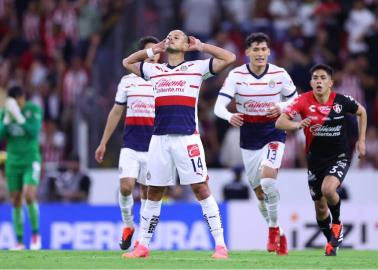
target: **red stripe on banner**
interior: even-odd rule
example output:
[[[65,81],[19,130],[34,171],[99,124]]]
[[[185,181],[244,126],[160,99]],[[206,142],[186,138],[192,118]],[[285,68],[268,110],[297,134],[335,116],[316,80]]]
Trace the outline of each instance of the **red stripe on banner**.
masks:
[[[139,84],[136,86],[141,86],[144,87],[142,86],[148,87],[152,87],[152,85],[150,84]]]
[[[278,93],[270,94],[260,94],[252,95],[242,94],[236,93],[236,95],[248,97],[257,96],[274,96],[279,94],[282,92],[276,92]]]
[[[277,84],[282,84],[282,82],[277,82]]]
[[[235,83],[238,85],[239,85],[243,84],[240,82]]]
[[[156,107],[163,106],[182,105],[183,106],[195,107],[196,103],[196,98],[183,96],[164,96],[160,97],[157,97],[155,100],[155,105]]]
[[[197,88],[198,90],[199,86],[194,85],[190,85],[191,88]]]
[[[150,79],[154,78],[166,76],[177,76],[181,75],[190,76],[202,76],[202,74],[200,73],[169,73],[167,74],[163,74],[149,77],[152,78]]]
[[[282,73],[285,71],[277,71],[273,72],[268,72],[265,74],[273,74]]]
[[[125,125],[134,125],[149,126],[153,126],[154,124],[154,118],[152,117],[126,117],[125,120]]]
[[[276,120],[278,118],[268,118],[267,116],[253,115],[255,116],[249,115],[243,115],[244,122],[251,123],[261,123],[272,122]]]
[[[154,95],[139,95],[135,94],[137,95],[129,95],[126,97],[154,97]]]

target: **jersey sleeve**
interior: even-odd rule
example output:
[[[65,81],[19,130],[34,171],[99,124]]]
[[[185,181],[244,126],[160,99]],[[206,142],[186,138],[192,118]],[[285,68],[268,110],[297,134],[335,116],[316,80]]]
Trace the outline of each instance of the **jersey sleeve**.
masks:
[[[119,83],[117,87],[117,90],[115,98],[115,103],[121,105],[126,105],[127,101],[127,91],[128,87],[129,87],[127,83],[127,79],[123,78]]]
[[[282,76],[282,88],[281,93],[285,98],[289,98],[293,96],[296,92],[296,88],[290,76],[285,69]]]
[[[158,72],[162,70],[159,65],[161,64],[142,62],[141,61],[140,68],[141,77],[146,80],[150,80],[151,77],[155,75],[157,75]]]
[[[229,98],[232,99],[234,98],[236,91],[236,75],[234,72],[230,72],[227,77],[219,93],[219,95],[221,95]]]
[[[302,115],[302,109],[301,102],[302,96],[300,95],[291,103],[284,109],[284,113],[288,115],[291,119],[294,119],[298,114],[301,115]]]
[[[347,95],[343,95],[344,97],[344,102],[345,110],[348,114],[349,113],[355,114],[357,112],[358,108],[358,104],[352,96]]]
[[[215,75],[214,71],[213,70],[213,59],[215,58],[208,58],[210,59],[203,60],[199,60],[195,61],[197,71],[202,74],[203,80],[205,80]]]

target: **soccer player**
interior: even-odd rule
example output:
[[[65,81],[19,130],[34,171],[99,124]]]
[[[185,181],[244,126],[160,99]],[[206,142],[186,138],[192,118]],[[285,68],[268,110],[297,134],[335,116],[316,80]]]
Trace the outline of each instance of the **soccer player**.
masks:
[[[106,150],[106,146],[117,125],[119,122],[125,108],[127,106],[123,140],[123,144],[119,158],[119,176],[120,180],[119,203],[124,227],[120,244],[120,248],[124,250],[130,248],[132,237],[134,233],[133,213],[132,209],[134,203],[132,193],[136,180],[140,184],[141,188],[141,210],[144,207],[147,196],[146,178],[147,170],[147,154],[150,141],[152,134],[154,122],[154,97],[151,83],[133,74],[130,74],[121,78],[115,98],[115,103],[109,114],[100,144],[95,153],[95,159],[101,164]],[[160,42],[157,38],[150,36],[146,36],[139,41],[139,50],[147,49]],[[157,63],[160,55],[157,54],[152,57],[145,60],[145,62],[152,63]]]
[[[214,110],[217,116],[226,120],[234,127],[240,127],[240,144],[243,161],[248,179],[258,199],[258,208],[269,227],[267,248],[268,252],[275,252],[279,255],[287,255],[288,253],[286,237],[278,222],[278,215],[279,191],[276,185],[278,171],[280,167],[284,150],[286,133],[275,128],[275,121],[285,106],[297,96],[296,88],[287,72],[282,68],[267,62],[270,54],[270,38],[263,33],[253,33],[246,38],[246,54],[249,58],[250,62],[234,69],[230,72],[219,94]],[[233,114],[227,110],[226,106],[230,103],[235,98],[237,113]]]
[[[302,94],[291,104],[285,110],[277,120],[276,127],[285,130],[295,130],[303,128],[306,139],[306,148],[308,163],[308,182],[311,196],[315,205],[317,223],[327,240],[325,251],[325,256],[334,256],[343,239],[343,226],[340,220],[340,198],[336,189],[342,184],[350,165],[351,155],[347,140],[346,127],[346,113],[356,114],[359,121],[359,135],[356,147],[360,157],[365,155],[366,150],[365,141],[367,118],[365,109],[351,97],[338,94],[332,91],[333,82],[332,77],[333,71],[331,67],[319,63],[310,70],[312,91]],[[298,114],[302,119],[299,123],[292,120]]]
[[[197,101],[202,81],[208,77],[224,69],[235,61],[235,55],[227,50],[202,42],[194,37],[188,37],[182,30],[174,30],[169,33],[166,39],[147,50],[141,50],[129,56],[123,60],[123,65],[135,74],[151,81],[154,87],[155,105],[155,122],[153,135],[149,146],[148,163],[148,174],[147,178],[148,190],[147,200],[142,212],[141,234],[139,238],[139,243],[133,252],[123,254],[125,258],[146,257],[150,254],[148,246],[159,220],[163,194],[167,186],[175,184],[175,169],[177,168],[181,184],[190,185],[202,208],[203,214],[208,224],[216,245],[215,252],[213,258],[227,258],[228,254],[224,240],[221,219],[218,206],[207,185],[207,170],[203,146],[198,133]],[[213,58],[188,62],[184,60],[185,52],[196,50],[211,54]],[[167,52],[168,63],[162,64],[153,64],[141,61],[158,53]]]
[[[32,227],[32,233],[30,249],[35,250],[41,249],[41,239],[39,231],[39,210],[36,196],[41,170],[41,158],[39,140],[42,123],[42,109],[33,103],[26,101],[25,93],[22,88],[18,86],[9,88],[4,111],[0,123],[0,138],[6,140],[6,145],[7,157],[5,165],[5,173],[13,207],[12,211],[13,223],[17,239],[17,243],[14,249],[19,250],[26,249],[23,240],[24,225],[23,208],[23,198],[26,202],[29,217]]]

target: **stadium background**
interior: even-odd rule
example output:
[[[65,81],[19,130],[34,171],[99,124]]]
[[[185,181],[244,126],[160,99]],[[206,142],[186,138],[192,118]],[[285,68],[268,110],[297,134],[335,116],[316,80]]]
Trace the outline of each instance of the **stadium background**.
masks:
[[[309,69],[314,63],[328,63],[336,69],[335,90],[352,96],[366,106],[368,114],[367,158],[361,161],[354,158],[351,171],[346,180],[347,199],[343,205],[342,215],[344,222],[350,225],[350,233],[345,238],[345,246],[362,249],[378,249],[378,200],[375,195],[378,189],[378,97],[377,92],[378,4],[375,0],[361,1],[230,0],[162,0],[77,0],[40,0],[30,1],[0,0],[0,104],[4,103],[7,86],[18,84],[27,90],[29,98],[44,108],[45,114],[41,146],[44,162],[44,173],[40,188],[43,247],[62,249],[115,249],[121,226],[119,212],[116,205],[117,183],[117,161],[122,138],[121,124],[109,143],[104,163],[99,168],[93,157],[102,133],[108,112],[113,104],[117,83],[125,73],[120,60],[136,49],[137,40],[144,35],[154,35],[162,39],[172,29],[181,29],[201,39],[233,51],[237,56],[236,66],[245,62],[243,42],[246,35],[255,31],[262,31],[272,36],[271,61],[286,68],[300,91],[308,91]],[[315,237],[314,211],[306,184],[305,162],[303,154],[303,137],[299,134],[289,134],[286,146],[284,162],[279,178],[282,201],[280,216],[284,227],[289,233],[290,248],[320,247],[323,243],[321,236]],[[222,187],[234,179],[233,170],[241,165],[237,145],[238,133],[224,121],[216,118],[213,113],[213,106],[227,71],[203,83],[199,105],[200,132],[204,143],[214,195],[218,201],[223,201]],[[169,191],[162,213],[162,219],[152,247],[166,249],[210,249],[212,244],[198,207],[185,188]],[[248,202],[224,202],[221,207],[226,231],[226,239],[232,249],[264,249],[266,229],[255,206],[256,200],[252,195]],[[81,167],[92,179],[87,203],[72,203],[67,197],[51,203],[49,177],[78,156],[81,162]],[[0,249],[10,248],[14,243],[7,193],[3,176],[0,182]],[[356,121],[350,117],[349,128],[351,146],[356,140]],[[207,57],[195,54],[187,57]]]

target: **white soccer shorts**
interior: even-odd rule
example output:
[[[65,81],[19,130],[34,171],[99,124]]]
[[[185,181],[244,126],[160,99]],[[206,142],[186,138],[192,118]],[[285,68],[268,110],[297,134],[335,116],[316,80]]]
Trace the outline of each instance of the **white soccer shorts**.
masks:
[[[176,184],[176,168],[178,173],[181,186],[182,185],[187,185],[206,181],[207,175],[207,170],[203,146],[199,134],[194,134],[192,135],[153,135],[149,146],[148,159],[148,163],[147,184],[153,186],[168,186]]]
[[[137,182],[141,184],[146,185],[147,165],[147,152],[136,151],[132,149],[128,148],[122,148],[120,153],[119,160],[119,179],[126,178],[133,178],[137,179]]]
[[[275,141],[267,144],[262,148],[257,150],[253,150],[241,149],[242,157],[245,168],[246,174],[250,183],[252,188],[254,189],[260,185],[260,179],[262,166],[266,166],[271,168],[278,169],[280,168],[284,151],[285,144],[281,142]]]

